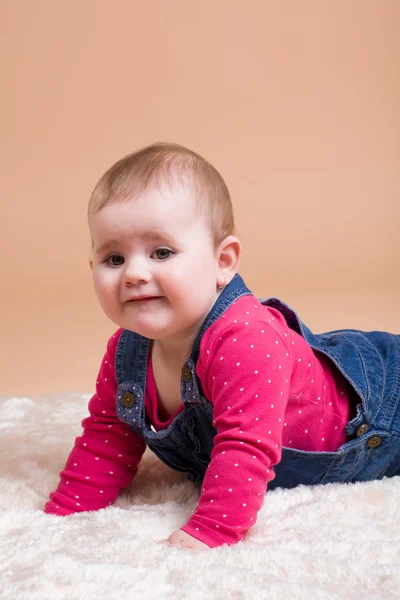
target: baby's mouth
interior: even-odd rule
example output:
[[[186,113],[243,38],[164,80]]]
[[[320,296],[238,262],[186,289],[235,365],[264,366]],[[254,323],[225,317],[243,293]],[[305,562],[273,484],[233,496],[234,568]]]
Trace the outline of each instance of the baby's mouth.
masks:
[[[145,297],[133,298],[127,301],[131,303],[148,302],[157,300],[161,298],[160,296],[156,296],[152,297]]]

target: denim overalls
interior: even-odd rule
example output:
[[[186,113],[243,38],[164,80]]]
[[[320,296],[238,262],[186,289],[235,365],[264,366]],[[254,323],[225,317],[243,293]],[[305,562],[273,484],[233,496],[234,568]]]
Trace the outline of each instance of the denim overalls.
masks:
[[[330,358],[354,389],[359,398],[356,415],[347,425],[345,432],[350,439],[335,452],[302,451],[284,447],[280,463],[274,467],[275,477],[268,485],[269,490],[278,487],[291,488],[301,484],[310,485],[337,482],[365,481],[400,474],[400,336],[382,332],[365,332],[349,329],[313,335],[291,308],[276,298],[270,298],[261,302],[278,310],[283,314],[290,328],[304,337],[311,347]],[[150,340],[127,330],[123,331],[119,340],[115,363],[117,383],[116,405],[118,417],[143,438],[151,450],[169,467],[185,473],[188,479],[200,485],[209,463],[216,429],[213,425],[213,406],[205,397],[195,370],[202,336],[209,326],[217,319],[240,297],[252,293],[237,273],[218,298],[206,318],[193,346],[190,357],[186,360],[181,373],[181,395],[184,407],[167,429],[156,432],[146,422],[144,400]]]

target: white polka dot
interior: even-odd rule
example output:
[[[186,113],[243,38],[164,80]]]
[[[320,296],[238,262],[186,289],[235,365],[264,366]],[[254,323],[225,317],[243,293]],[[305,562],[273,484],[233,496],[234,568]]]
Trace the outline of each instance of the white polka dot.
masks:
[[[227,515],[225,514],[223,514],[223,518],[226,518]]]
[[[254,348],[254,344],[250,344],[250,348]]]
[[[253,372],[256,374],[258,374],[258,370],[257,370]]]
[[[248,481],[252,481],[252,478],[248,478]]]
[[[308,433],[308,429],[307,430],[306,428],[305,433]]]
[[[235,338],[234,337],[233,342],[236,342],[237,340],[237,338]]]
[[[245,503],[243,503],[243,507],[246,507],[248,505]]]
[[[234,490],[231,488],[227,491],[232,492]]]
[[[101,495],[103,492],[104,494],[103,490],[100,490]]]
[[[115,473],[111,471],[110,470],[109,474],[112,475]]]
[[[237,467],[240,465],[237,463],[235,463],[234,466]]]
[[[85,479],[88,480],[91,478],[89,476],[85,476]]]
[[[221,355],[220,360],[223,360],[223,357]]]
[[[235,366],[240,366],[240,362],[239,362],[235,364],[237,365]]]

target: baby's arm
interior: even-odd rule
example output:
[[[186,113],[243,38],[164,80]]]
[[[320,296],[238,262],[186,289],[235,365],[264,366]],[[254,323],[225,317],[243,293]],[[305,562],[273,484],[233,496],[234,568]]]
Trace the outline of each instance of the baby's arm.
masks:
[[[214,423],[217,429],[210,463],[205,476],[197,509],[182,530],[211,547],[234,544],[243,539],[249,528],[255,524],[258,512],[263,502],[267,484],[274,477],[273,466],[280,461],[282,446],[282,432],[292,370],[292,359],[285,342],[274,330],[264,323],[253,323],[246,328],[231,325],[210,352],[210,362],[204,366],[204,391],[214,405]]]
[[[114,369],[115,353],[121,329],[109,341],[98,375],[95,393],[89,403],[90,416],[82,421],[83,434],[75,439],[75,444],[60,475],[60,481],[56,490],[50,494],[50,498],[45,507],[45,513],[65,515],[83,511],[96,510],[106,507],[114,502],[122,488],[132,481],[145,448],[145,442],[117,417],[115,402],[117,386]]]

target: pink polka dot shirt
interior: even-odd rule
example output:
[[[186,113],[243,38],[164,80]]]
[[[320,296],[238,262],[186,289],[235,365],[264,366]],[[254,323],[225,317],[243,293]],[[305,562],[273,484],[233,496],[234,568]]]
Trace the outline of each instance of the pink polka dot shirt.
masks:
[[[217,430],[210,463],[201,487],[201,493],[196,510],[182,529],[210,547],[238,543],[255,523],[269,482],[274,478],[274,466],[280,462],[283,447],[312,451],[336,451],[346,440],[344,429],[348,422],[351,410],[351,390],[342,376],[325,356],[313,351],[303,338],[289,328],[282,314],[276,309],[264,306],[251,294],[238,299],[206,331],[202,337],[196,371],[206,397],[213,405],[213,422]],[[122,489],[132,482],[145,448],[145,442],[117,417],[115,400],[117,387],[114,364],[120,329],[110,339],[99,372],[95,393],[89,403],[90,416],[82,421],[83,434],[76,439],[56,490],[44,508],[47,513],[62,515],[103,508],[113,503]],[[145,402],[147,418],[156,430],[166,428],[183,408],[183,404],[171,418],[163,419],[157,408],[157,391],[149,359]]]

